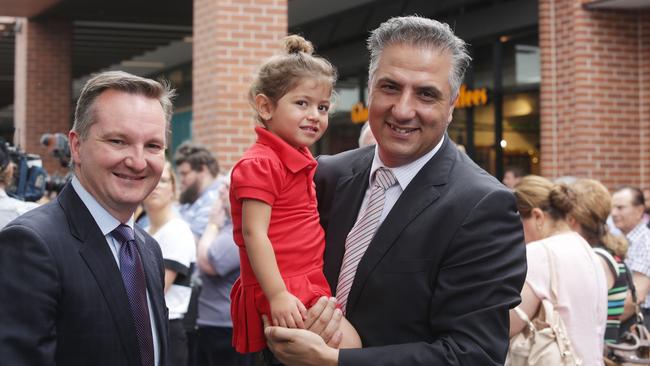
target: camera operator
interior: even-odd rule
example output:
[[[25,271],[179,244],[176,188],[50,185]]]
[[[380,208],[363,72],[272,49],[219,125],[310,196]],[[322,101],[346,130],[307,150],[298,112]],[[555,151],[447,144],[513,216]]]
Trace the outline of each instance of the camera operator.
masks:
[[[25,202],[8,196],[5,189],[12,184],[15,165],[11,160],[9,150],[8,152],[7,144],[0,140],[0,224],[0,229],[17,217],[31,209],[37,207],[38,204],[31,202]]]

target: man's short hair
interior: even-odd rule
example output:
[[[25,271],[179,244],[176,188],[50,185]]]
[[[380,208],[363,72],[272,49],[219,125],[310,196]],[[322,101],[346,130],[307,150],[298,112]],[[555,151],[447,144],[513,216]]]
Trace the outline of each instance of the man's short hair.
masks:
[[[213,177],[216,177],[219,172],[219,166],[217,160],[208,148],[200,144],[187,141],[180,145],[177,149],[174,158],[175,165],[178,166],[184,163],[188,163],[193,171],[202,171],[202,166],[206,166]]]
[[[373,31],[367,41],[370,54],[369,76],[370,82],[373,79],[381,54],[386,47],[397,44],[404,44],[448,52],[451,56],[452,70],[449,77],[452,102],[457,96],[466,70],[472,60],[467,51],[466,43],[455,35],[448,24],[439,22],[435,20],[417,16],[407,16],[405,17],[394,17],[381,24],[378,28]]]
[[[632,200],[631,204],[634,206],[645,206],[645,199],[642,191],[640,188],[632,186],[624,186],[616,190],[616,193],[626,190],[630,192],[632,196]]]
[[[72,128],[79,136],[83,140],[87,137],[91,126],[95,123],[94,102],[101,93],[107,90],[115,90],[136,95],[142,95],[151,98],[158,99],[163,110],[167,124],[167,132],[169,132],[169,124],[172,114],[172,101],[175,95],[175,92],[166,81],[157,81],[137,76],[121,71],[110,71],[97,74],[87,81],[82,89],[76,105],[74,124]]]

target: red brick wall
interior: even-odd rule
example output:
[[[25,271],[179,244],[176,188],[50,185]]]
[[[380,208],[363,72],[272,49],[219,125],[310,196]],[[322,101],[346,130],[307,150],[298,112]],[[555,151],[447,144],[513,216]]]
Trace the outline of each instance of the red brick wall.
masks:
[[[21,31],[16,34],[16,43],[14,121],[15,130],[14,143],[24,148],[27,152],[41,155],[45,167],[49,174],[57,173],[64,174],[68,170],[61,167],[57,159],[49,156],[39,140],[42,134],[48,132],[68,132],[72,124],[71,77],[71,25],[67,22],[40,22],[23,20]]]
[[[639,15],[640,20],[638,25],[639,33],[640,61],[640,75],[639,79],[640,87],[640,116],[639,118],[641,126],[640,136],[641,150],[640,184],[642,188],[650,188],[650,10],[646,10]]]
[[[256,69],[263,61],[279,50],[279,40],[286,35],[288,25],[287,14],[287,0],[194,0],[193,71],[193,107],[192,136],[195,141],[205,144],[217,155],[223,170],[229,169],[254,141],[254,124],[253,113],[248,103],[247,92]]]
[[[541,150],[542,175],[552,178],[568,175],[598,179],[611,188],[624,184],[643,185],[650,177],[646,137],[648,126],[648,98],[642,91],[648,88],[648,63],[642,55],[648,55],[648,35],[644,35],[644,28],[648,29],[648,16],[635,11],[605,10],[587,10],[581,6],[581,1],[571,0],[539,0],[540,44],[542,59],[541,110]]]

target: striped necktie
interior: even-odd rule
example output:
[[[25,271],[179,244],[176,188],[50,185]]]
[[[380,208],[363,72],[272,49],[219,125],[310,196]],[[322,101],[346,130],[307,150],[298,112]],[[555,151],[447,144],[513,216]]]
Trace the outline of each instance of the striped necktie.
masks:
[[[385,199],[385,191],[390,187],[396,184],[397,180],[391,171],[385,168],[378,168],[374,174],[374,179],[370,195],[366,209],[349,233],[346,239],[344,256],[337,286],[336,297],[341,308],[345,315],[348,297],[356,272],[359,263],[367,249],[376,231],[383,210]]]

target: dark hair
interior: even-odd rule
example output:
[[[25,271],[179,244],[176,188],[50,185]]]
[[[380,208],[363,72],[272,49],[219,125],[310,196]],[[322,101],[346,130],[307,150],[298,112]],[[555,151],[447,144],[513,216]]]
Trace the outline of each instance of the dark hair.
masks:
[[[206,166],[213,177],[216,177],[219,172],[219,166],[217,161],[208,148],[203,145],[187,141],[180,145],[177,149],[174,158],[175,165],[178,166],[184,163],[188,163],[193,171],[201,171],[202,167]]]
[[[565,219],[568,213],[570,213],[575,204],[575,194],[567,185],[556,185],[547,179],[540,176],[532,175],[528,175],[521,180],[514,188],[514,192],[517,202],[518,209],[522,217],[526,218],[530,217],[531,213],[534,208],[538,208],[549,214],[552,219],[556,221]]]
[[[274,104],[288,92],[296,86],[302,79],[309,78],[322,79],[333,87],[337,77],[337,72],[333,65],[324,58],[313,55],[314,48],[310,42],[297,35],[291,35],[283,38],[284,53],[270,58],[261,66],[249,90],[249,102],[255,107],[255,96],[262,93],[271,100]],[[258,116],[259,122],[265,122]]]
[[[645,206],[645,199],[642,191],[640,188],[632,186],[623,186],[616,191],[617,193],[626,190],[630,192],[632,196],[632,202],[631,202],[633,206]]]

